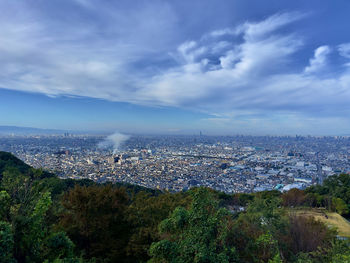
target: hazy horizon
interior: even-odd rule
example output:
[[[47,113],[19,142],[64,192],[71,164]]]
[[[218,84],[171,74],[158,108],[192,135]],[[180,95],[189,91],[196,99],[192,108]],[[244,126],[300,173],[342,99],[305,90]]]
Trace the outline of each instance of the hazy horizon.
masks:
[[[208,133],[204,130],[186,130],[170,132],[164,132],[160,131],[156,132],[135,132],[124,130],[81,130],[59,129],[53,129],[32,127],[12,126],[0,125],[0,136],[21,135],[35,136],[46,135],[64,135],[64,133],[68,133],[70,135],[80,135],[103,136],[107,136],[111,135],[115,133],[119,133],[130,136],[216,136],[220,137],[233,136],[253,136],[260,137],[258,136],[267,137],[292,137],[301,136],[305,137],[309,136],[316,137],[350,137],[350,134],[304,134],[300,133],[295,134],[289,133],[284,134],[274,133],[268,133],[264,134],[260,133],[251,133],[253,134],[245,133]],[[4,126],[6,129],[4,132]]]

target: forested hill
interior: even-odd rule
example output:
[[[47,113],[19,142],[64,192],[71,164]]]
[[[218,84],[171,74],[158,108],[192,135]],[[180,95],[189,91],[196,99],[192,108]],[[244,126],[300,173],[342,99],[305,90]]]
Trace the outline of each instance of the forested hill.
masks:
[[[22,173],[26,173],[31,167],[10,153],[0,151],[0,174],[1,174],[5,171],[6,167],[14,167],[20,171]]]
[[[349,216],[350,206],[350,175],[333,176],[324,181],[324,185],[310,187],[304,191],[293,189],[283,194],[277,191],[270,191],[251,194],[234,194],[230,195],[205,188],[195,188],[186,192],[176,193],[161,192],[141,187],[124,184],[97,184],[89,180],[62,180],[51,174],[30,167],[9,153],[0,152],[0,262],[154,262],[218,262],[330,262],[335,263],[350,262],[350,249],[349,242],[346,238],[350,230],[350,225],[340,215]]]
[[[45,171],[36,170],[31,167],[10,153],[0,151],[0,178],[5,171],[10,169],[13,168],[17,170],[21,173],[29,176],[33,176],[34,174],[33,175],[34,172],[38,173],[40,171],[40,178],[51,177],[55,176],[54,175],[50,173]]]
[[[45,171],[41,169],[34,169],[12,154],[7,152],[0,151],[0,180],[2,177],[3,172],[11,170],[19,171],[21,174],[29,177],[38,176],[42,179],[51,177],[55,177],[58,181],[58,178],[53,174],[49,172]],[[77,180],[69,179],[64,180],[60,180],[61,183],[65,185],[66,190],[71,187],[73,187],[77,184],[83,186],[87,186],[95,184],[94,182],[88,179]],[[146,188],[141,186],[128,184],[124,183],[117,183],[117,186],[121,187],[122,186],[133,192],[145,191],[149,192],[153,194],[158,194],[162,191]]]

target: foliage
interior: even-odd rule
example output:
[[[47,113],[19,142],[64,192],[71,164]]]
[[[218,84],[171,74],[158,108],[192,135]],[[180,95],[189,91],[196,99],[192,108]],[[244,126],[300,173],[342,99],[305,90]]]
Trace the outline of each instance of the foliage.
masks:
[[[283,263],[283,260],[282,262],[281,258],[279,254],[276,254],[274,258],[269,260],[268,263]]]
[[[131,225],[132,231],[127,248],[127,252],[128,256],[134,258],[135,261],[145,261],[149,259],[148,251],[150,244],[160,240],[160,236],[158,232],[158,226],[160,222],[167,218],[174,209],[179,206],[188,207],[190,202],[190,195],[183,193],[169,194],[171,193],[165,193],[161,195],[153,196],[151,194],[142,191],[137,194],[128,208],[128,220]]]
[[[6,169],[10,167],[14,167],[18,169],[21,173],[26,173],[31,167],[20,160],[13,155],[9,153],[0,151],[0,180],[2,174]]]
[[[350,241],[343,242],[339,241],[337,241],[333,243],[331,248],[327,253],[331,259],[331,262],[334,263],[350,263]]]
[[[333,198],[337,198],[342,199],[345,204],[347,205],[347,209],[340,209],[345,213],[346,211],[347,215],[350,211],[350,174],[341,174],[339,175],[335,175],[328,177],[325,181],[324,179],[323,185],[318,185],[310,187],[306,190],[307,193],[316,194],[318,194],[318,196],[329,196],[329,199]]]
[[[332,242],[331,246],[327,248],[319,247],[316,251],[309,253],[299,253],[298,258],[297,262],[300,263],[305,263],[303,262],[310,263],[350,263],[350,242],[348,241],[344,241],[336,240]]]
[[[10,206],[11,204],[11,198],[9,194],[5,191],[0,191],[0,220],[3,220],[8,218]]]
[[[2,221],[0,221],[0,262],[16,262],[13,258],[13,251],[14,241],[13,237],[12,228],[10,224],[6,222]]]
[[[117,258],[122,258],[125,249],[127,238],[129,234],[128,229],[128,224],[125,218],[125,212],[129,200],[124,188],[114,188],[109,185],[107,186],[92,186],[86,187],[77,186],[65,195],[62,200],[62,204],[65,209],[61,216],[59,224],[68,234],[79,249],[83,250],[87,258],[95,257],[99,259],[109,258],[111,262],[115,262]]]
[[[316,251],[320,247],[326,248],[330,247],[331,243],[335,238],[336,232],[330,229],[321,222],[316,220],[312,217],[296,216],[294,215],[290,217],[290,227],[291,247],[292,251],[296,254],[302,252],[309,252]]]
[[[150,262],[233,262],[236,258],[236,252],[234,247],[228,246],[226,237],[229,217],[227,209],[219,209],[217,201],[215,201],[207,189],[203,188],[199,188],[191,193],[193,200],[190,209],[186,209],[182,207],[176,208],[169,218],[161,222],[159,226],[159,232],[164,235],[164,239],[151,245],[150,252],[152,258]]]
[[[59,260],[60,259],[70,259],[74,258],[74,245],[73,243],[66,234],[65,232],[56,232],[58,233],[53,233],[45,239],[44,243],[45,245],[44,253],[43,257],[49,261],[49,262],[53,261],[54,262]]]
[[[278,246],[277,242],[273,237],[271,234],[267,233],[268,234],[263,234],[258,237],[255,242],[255,245],[260,254],[259,256],[260,260],[264,261],[264,262],[268,260],[269,262],[278,260],[279,254]]]
[[[0,152],[0,262],[19,263],[43,262],[48,263],[148,262],[241,262],[252,263],[309,262],[334,263],[349,262],[350,254],[349,242],[336,239],[336,232],[324,224],[309,217],[291,213],[293,207],[303,206],[306,211],[310,207],[322,207],[321,211],[332,210],[344,215],[349,215],[350,195],[350,175],[342,175],[329,177],[322,186],[312,186],[304,191],[295,189],[282,194],[277,191],[266,191],[252,194],[238,193],[232,195],[205,188],[198,188],[179,193],[171,193],[125,184],[98,184],[90,180],[60,179],[42,170],[29,167],[11,154]],[[332,220],[322,218],[325,223]],[[240,211],[237,207],[245,209]]]
[[[299,206],[305,203],[306,195],[304,192],[304,191],[294,188],[290,190],[282,195],[283,205],[289,207],[294,207]]]
[[[44,223],[44,218],[47,211],[49,207],[52,203],[50,193],[46,191],[42,196],[36,203],[33,211],[30,215],[26,223],[29,227],[22,230],[24,234],[21,241],[21,246],[24,251],[25,257],[31,257],[39,260],[41,253],[41,246],[43,241],[46,234],[47,229]]]
[[[246,213],[240,213],[238,220],[234,222],[233,228],[231,232],[232,238],[236,248],[240,256],[241,262],[267,262],[270,260],[274,260],[277,254],[283,254],[285,258],[288,254],[288,242],[286,241],[288,233],[288,218],[284,210],[280,207],[281,199],[270,195],[266,196],[257,195],[254,200],[254,201],[249,204]],[[268,197],[267,199],[263,199],[262,197]]]
[[[349,212],[349,206],[343,200],[339,198],[333,197],[332,200],[332,206],[333,210],[334,210],[341,215],[344,214],[348,214]]]

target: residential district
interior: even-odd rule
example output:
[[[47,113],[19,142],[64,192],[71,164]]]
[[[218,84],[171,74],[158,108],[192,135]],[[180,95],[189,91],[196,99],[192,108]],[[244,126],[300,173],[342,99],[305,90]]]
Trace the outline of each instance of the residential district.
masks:
[[[350,137],[274,136],[205,136],[201,135],[185,136],[121,136],[73,135],[66,133],[64,135],[36,136],[0,136],[0,150],[11,152],[28,164],[36,168],[41,168],[53,172],[62,178],[86,178],[99,182],[125,182],[151,188],[172,191],[179,191],[198,186],[205,186],[229,193],[240,192],[250,192],[277,189],[283,192],[292,188],[304,188],[312,184],[320,183],[330,175],[342,173],[350,173]]]

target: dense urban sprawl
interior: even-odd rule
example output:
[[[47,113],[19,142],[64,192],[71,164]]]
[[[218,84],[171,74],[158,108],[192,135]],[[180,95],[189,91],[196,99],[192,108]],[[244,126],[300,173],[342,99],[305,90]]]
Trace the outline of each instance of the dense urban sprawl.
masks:
[[[304,188],[312,184],[320,183],[329,175],[341,173],[350,173],[350,138],[346,137],[276,136],[138,136],[132,136],[113,151],[113,147],[100,147],[106,136],[78,135],[65,134],[52,136],[6,136],[0,137],[0,150],[11,152],[31,166],[54,172],[63,178],[87,178],[99,182],[126,182],[151,188],[164,189],[171,191],[180,191],[196,186],[205,186],[229,193],[236,192],[250,192],[277,189],[282,191],[294,188]]]

